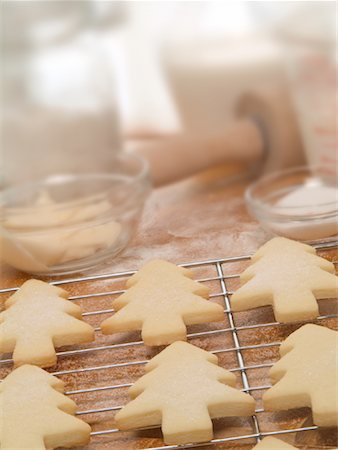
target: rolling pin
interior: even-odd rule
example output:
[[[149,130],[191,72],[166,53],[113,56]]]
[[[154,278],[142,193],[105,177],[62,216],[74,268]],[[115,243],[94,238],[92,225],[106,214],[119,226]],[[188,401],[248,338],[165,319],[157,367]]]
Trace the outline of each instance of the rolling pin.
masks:
[[[287,86],[267,87],[244,94],[239,100],[235,108],[235,117],[231,123],[225,124],[224,129],[214,134],[196,131],[192,134],[179,134],[163,136],[144,130],[139,135],[132,133],[126,136],[127,147],[146,159],[149,163],[151,176],[154,186],[159,186],[171,183],[182,179],[204,170],[226,164],[239,163],[251,167],[256,166],[258,173],[267,172],[303,164],[304,158],[303,148],[295,114],[293,110],[288,91]]]

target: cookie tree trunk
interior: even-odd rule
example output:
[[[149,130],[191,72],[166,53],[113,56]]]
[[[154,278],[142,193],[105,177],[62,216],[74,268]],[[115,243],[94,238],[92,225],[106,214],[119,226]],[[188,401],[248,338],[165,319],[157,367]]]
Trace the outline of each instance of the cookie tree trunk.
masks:
[[[202,404],[197,407],[192,403],[188,405],[185,405],[184,409],[179,410],[174,406],[168,407],[163,410],[162,421],[162,428],[163,434],[166,438],[167,443],[180,441],[182,442],[187,441],[187,442],[191,441],[191,436],[194,436],[194,442],[210,441],[213,437],[213,428],[212,423],[208,409],[205,405]]]
[[[15,348],[13,354],[13,360],[22,359],[22,355],[24,355],[24,359],[23,363],[28,362],[31,364],[40,366],[40,365],[48,367],[56,364],[57,360],[53,340],[50,335],[46,335],[34,334],[32,333],[28,341],[25,337],[20,337],[17,339]]]

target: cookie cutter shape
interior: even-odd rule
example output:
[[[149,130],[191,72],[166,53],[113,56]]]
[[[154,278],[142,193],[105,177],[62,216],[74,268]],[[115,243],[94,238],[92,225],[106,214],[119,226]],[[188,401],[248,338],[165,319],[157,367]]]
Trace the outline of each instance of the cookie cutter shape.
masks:
[[[64,385],[62,381],[36,366],[28,365],[23,365],[9,374],[0,385],[0,398],[2,415],[0,431],[1,450],[24,449],[32,449],[36,450],[85,445],[89,442],[91,429],[88,424],[75,417],[76,405],[71,399],[63,395]]]
[[[13,352],[13,359],[15,367],[25,364],[33,364],[42,367],[49,367],[55,365],[57,360],[55,347],[91,342],[94,338],[94,329],[82,320],[80,307],[68,300],[68,294],[65,290],[41,281],[32,279],[25,282],[18,291],[5,302],[5,310],[0,313],[0,351],[5,353]]]
[[[129,390],[129,395],[133,400],[121,409],[115,417],[118,428],[124,430],[161,425],[165,444],[181,444],[203,442],[210,440],[213,436],[212,424],[211,419],[220,417],[247,416],[254,414],[255,406],[254,400],[250,395],[235,389],[236,378],[234,374],[218,366],[217,356],[185,342],[179,341],[172,344],[153,358],[145,367],[147,373],[138,380]]]
[[[223,307],[207,300],[209,292],[208,288],[200,283],[192,281],[192,271],[161,260],[154,260],[149,262],[128,280],[126,292],[113,301],[113,308],[118,311],[111,317],[101,322],[101,330],[105,334],[135,330],[142,330],[142,338],[145,344],[151,346],[167,345],[175,341],[188,339],[186,325],[199,324],[208,322],[224,320],[224,314]]]
[[[337,362],[338,332],[318,325],[308,324],[300,328],[289,336],[282,344],[280,348],[281,359],[270,369],[270,375],[273,385],[263,396],[264,408],[269,411],[286,410],[295,408],[308,407],[312,408],[313,420],[316,425],[324,427],[338,426],[338,366]]]
[[[288,322],[309,320],[318,317],[319,311],[317,299],[338,297],[338,278],[334,275],[335,269],[332,263],[316,255],[316,251],[313,247],[281,237],[277,237],[269,241],[258,250],[252,257],[252,263],[240,276],[242,286],[232,295],[231,304],[233,311],[241,311],[253,308],[269,305],[273,306],[276,321],[287,323]]]

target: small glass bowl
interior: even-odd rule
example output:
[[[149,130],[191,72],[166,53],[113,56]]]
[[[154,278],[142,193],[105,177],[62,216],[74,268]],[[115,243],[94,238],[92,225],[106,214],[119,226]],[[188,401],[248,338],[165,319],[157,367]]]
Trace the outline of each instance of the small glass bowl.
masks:
[[[249,186],[245,194],[246,203],[249,211],[262,225],[266,229],[277,235],[281,235],[286,237],[303,241],[326,240],[333,240],[337,238],[338,228],[338,187],[326,184],[325,180],[316,176],[318,169],[309,167],[301,167],[273,173],[263,177]]]
[[[87,270],[107,259],[115,256],[124,249],[130,240],[143,208],[144,202],[150,190],[150,184],[148,166],[144,160],[132,154],[120,153],[114,157],[111,171],[107,173],[91,174],[64,174],[52,176],[40,181],[25,184],[2,191],[0,195],[0,223],[2,254],[3,260],[15,268],[36,275],[62,275]]]

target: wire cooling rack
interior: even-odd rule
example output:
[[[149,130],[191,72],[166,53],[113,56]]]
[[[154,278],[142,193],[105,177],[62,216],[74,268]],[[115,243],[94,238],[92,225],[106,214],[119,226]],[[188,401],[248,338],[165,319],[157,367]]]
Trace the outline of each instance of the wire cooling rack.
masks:
[[[266,342],[250,345],[242,345],[240,333],[251,330],[264,335],[266,330],[284,326],[272,320],[262,323],[251,323],[255,315],[255,310],[250,311],[249,321],[238,326],[236,313],[231,312],[230,297],[234,291],[228,285],[239,279],[239,273],[233,273],[226,268],[232,264],[248,263],[250,255],[229,258],[205,260],[180,265],[192,269],[207,269],[208,276],[195,278],[198,282],[207,283],[217,283],[218,291],[210,293],[210,300],[222,301],[228,326],[220,328],[211,328],[188,334],[188,340],[205,337],[210,340],[213,336],[227,336],[228,347],[209,351],[217,355],[228,354],[233,354],[233,365],[224,367],[237,374],[242,385],[242,391],[251,394],[265,390],[272,386],[268,383],[253,385],[250,375],[252,371],[270,368],[275,361],[259,361],[255,364],[246,364],[245,352],[250,350],[256,352],[260,352],[279,347],[281,341]],[[114,359],[114,351],[123,351],[143,346],[142,340],[130,340],[126,337],[125,341],[111,344],[106,342],[102,345],[96,345],[57,352],[58,358],[66,368],[50,372],[62,378],[70,375],[78,377],[82,374],[88,374],[89,378],[95,373],[100,374],[110,369],[121,369],[144,365],[149,358],[126,360],[128,361],[101,364],[100,352],[111,351],[111,358]],[[215,446],[227,443],[249,442],[258,442],[265,436],[279,435],[317,430],[317,426],[313,425],[273,429],[267,431],[262,428],[260,416],[265,412],[263,408],[257,408],[254,415],[248,419],[250,423],[243,434],[239,433],[224,437],[218,437],[207,443],[180,445],[164,445],[148,447],[127,447],[131,448],[142,448],[146,450],[163,450],[211,446]],[[125,271],[125,272],[101,274],[96,276],[87,276],[79,278],[72,278],[50,282],[54,285],[76,286],[76,291],[81,293],[68,297],[72,301],[82,301],[82,306],[87,302],[94,302],[105,297],[110,305],[112,297],[122,294],[126,290],[120,289],[85,292],[82,286],[103,282],[110,286],[118,280],[123,282],[136,271]],[[110,392],[130,387],[135,379],[130,382],[115,384],[100,384],[101,376],[97,375],[94,382],[95,386],[78,389],[68,389],[65,394],[74,397],[75,402],[77,396],[103,392]],[[93,418],[121,409],[122,404],[113,404],[107,407],[95,407],[88,409],[80,409],[76,415]],[[100,420],[95,420],[97,429],[91,432],[92,440],[98,440],[103,437],[108,438],[108,448],[123,448],[119,446],[109,445],[109,437],[121,432],[113,427],[103,428]],[[87,357],[95,354],[97,364],[83,367],[67,367],[67,357],[83,356]],[[115,312],[110,308],[102,308],[83,312],[84,321],[97,317],[101,321],[103,316]],[[333,250],[338,248],[338,241],[313,245],[319,250]],[[338,318],[338,312],[319,316],[315,322],[319,323]],[[11,370],[12,358],[0,359],[0,370],[7,367],[7,373]],[[18,287],[0,289],[0,297],[4,298],[18,289]],[[100,335],[100,328],[96,325],[95,330]],[[297,328],[303,324],[296,324]],[[338,324],[335,320],[334,327]],[[5,377],[3,372],[1,378]]]

